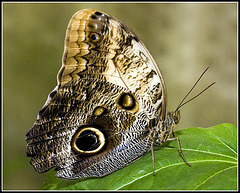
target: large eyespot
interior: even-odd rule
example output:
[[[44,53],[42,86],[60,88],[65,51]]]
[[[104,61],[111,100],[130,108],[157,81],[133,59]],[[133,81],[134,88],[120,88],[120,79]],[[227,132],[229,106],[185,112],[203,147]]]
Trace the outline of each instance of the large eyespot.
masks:
[[[72,139],[72,149],[77,153],[87,155],[91,155],[95,154],[99,152],[103,149],[106,144],[106,140],[105,136],[102,131],[101,131],[97,128],[93,126],[85,126],[81,128],[75,133],[75,134]]]
[[[93,42],[97,42],[101,39],[100,38],[99,34],[95,33],[91,33],[89,37],[90,37],[90,38]]]
[[[138,106],[139,106],[136,100],[136,98],[133,94],[129,93],[121,93],[117,99],[116,102],[118,106],[120,109],[124,109],[130,111],[134,113],[138,110]]]

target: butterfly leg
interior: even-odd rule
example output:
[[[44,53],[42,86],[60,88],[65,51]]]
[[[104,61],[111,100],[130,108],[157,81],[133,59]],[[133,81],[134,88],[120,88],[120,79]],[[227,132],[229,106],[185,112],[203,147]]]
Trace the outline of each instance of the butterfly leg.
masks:
[[[176,137],[174,133],[175,132],[172,132],[173,138],[169,138],[166,140],[170,140],[168,141],[172,140],[170,141],[177,140],[179,148],[179,152],[182,158],[186,164],[190,167],[191,167],[191,164],[188,163],[185,157],[182,152],[180,141],[179,137]]]
[[[153,142],[151,146],[152,157],[153,171],[153,176],[155,176],[155,162],[154,151],[154,147]]]

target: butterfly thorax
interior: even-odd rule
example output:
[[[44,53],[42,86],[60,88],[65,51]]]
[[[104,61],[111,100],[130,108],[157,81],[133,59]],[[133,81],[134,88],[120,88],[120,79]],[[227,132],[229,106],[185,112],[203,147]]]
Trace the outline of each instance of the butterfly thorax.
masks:
[[[174,126],[178,124],[180,120],[180,111],[178,110],[179,111],[169,112],[168,112],[164,121],[160,121],[155,125],[157,126],[153,126],[150,131],[150,139],[153,141],[154,145],[160,145],[164,143],[168,138],[169,136],[172,132],[174,128]]]

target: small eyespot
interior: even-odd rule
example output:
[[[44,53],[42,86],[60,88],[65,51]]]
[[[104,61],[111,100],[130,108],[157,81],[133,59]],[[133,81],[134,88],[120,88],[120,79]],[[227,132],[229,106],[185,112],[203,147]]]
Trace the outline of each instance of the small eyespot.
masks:
[[[100,38],[99,34],[95,33],[91,33],[90,35],[90,39],[94,42],[96,42],[100,40]]]
[[[93,112],[93,115],[96,117],[98,117],[105,114],[107,112],[106,108],[99,106],[95,108]]]
[[[119,109],[124,109],[133,113],[137,112],[139,108],[137,107],[139,106],[136,98],[132,93],[121,93],[117,99],[116,100],[117,105]]]
[[[135,102],[135,100],[131,95],[127,94],[123,94],[120,98],[120,104],[121,104],[123,108],[127,109],[131,109],[134,108]]]

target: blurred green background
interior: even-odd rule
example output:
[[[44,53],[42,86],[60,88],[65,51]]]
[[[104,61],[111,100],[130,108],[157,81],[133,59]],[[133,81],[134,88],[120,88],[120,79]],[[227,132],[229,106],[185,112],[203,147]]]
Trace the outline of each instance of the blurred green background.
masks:
[[[209,70],[192,94],[196,94],[212,82],[216,81],[218,83],[199,97],[181,109],[182,119],[176,129],[191,127],[207,127],[222,123],[230,123],[237,124],[237,3],[231,3],[110,3],[3,3],[3,10],[3,122],[3,189],[39,189],[44,180],[45,174],[38,174],[29,163],[30,159],[25,156],[26,146],[25,135],[34,122],[38,112],[45,102],[48,94],[56,85],[56,77],[61,65],[65,34],[69,20],[76,11],[86,8],[94,8],[114,16],[122,21],[136,33],[149,49],[159,66],[166,83],[168,94],[168,110],[174,110],[205,68],[209,66]]]

